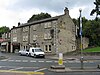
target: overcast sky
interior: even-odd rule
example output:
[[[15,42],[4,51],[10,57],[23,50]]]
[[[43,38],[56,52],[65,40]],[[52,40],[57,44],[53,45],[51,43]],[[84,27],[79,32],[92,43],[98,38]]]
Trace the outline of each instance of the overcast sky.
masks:
[[[22,23],[26,23],[29,18],[34,14],[40,14],[38,13],[43,12],[51,14],[51,16],[55,16],[60,15],[64,13],[63,11],[65,7],[68,7],[70,15],[73,18],[78,18],[79,16],[79,10],[81,7],[82,11],[82,16],[86,17],[88,19],[94,19],[95,16],[90,16],[90,13],[93,8],[95,8],[94,4],[92,3],[96,0],[0,0],[0,27],[2,26],[6,26],[10,28],[12,28],[12,26],[17,26],[18,22]]]

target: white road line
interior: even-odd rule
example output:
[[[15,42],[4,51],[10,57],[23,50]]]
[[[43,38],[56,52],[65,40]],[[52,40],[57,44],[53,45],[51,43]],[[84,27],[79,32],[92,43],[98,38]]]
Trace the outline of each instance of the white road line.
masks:
[[[67,61],[63,61],[63,63],[67,63]]]
[[[7,61],[9,59],[3,59],[5,60],[0,60],[3,61]]]
[[[9,62],[13,62],[15,60],[8,60]]]
[[[37,62],[33,60],[32,60],[29,62]]]
[[[45,62],[43,61],[37,61],[40,62]]]
[[[47,69],[48,68],[43,68],[41,69],[36,70],[33,72],[37,72],[42,71]]]
[[[15,62],[21,62],[21,60],[15,60]]]
[[[58,61],[53,61],[56,63],[58,63]]]
[[[54,61],[46,61],[47,63],[52,62]]]
[[[23,67],[18,67],[20,68],[9,69],[10,71],[14,70],[23,69]]]
[[[22,60],[22,62],[28,62],[28,60]]]

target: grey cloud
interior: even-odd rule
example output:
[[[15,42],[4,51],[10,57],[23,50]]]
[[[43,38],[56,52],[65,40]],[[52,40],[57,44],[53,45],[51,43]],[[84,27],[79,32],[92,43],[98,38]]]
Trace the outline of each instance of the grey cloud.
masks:
[[[8,8],[11,10],[16,10],[14,11],[23,10],[25,9],[26,10],[34,8],[39,8],[37,9],[48,11],[46,12],[53,11],[59,13],[60,13],[64,12],[62,11],[66,5],[69,9],[69,10],[75,8],[76,7],[87,6],[91,5],[92,7],[94,0],[16,0],[18,1],[14,4],[9,6]],[[88,12],[88,10],[86,10],[90,8],[89,7],[87,8],[84,10]]]

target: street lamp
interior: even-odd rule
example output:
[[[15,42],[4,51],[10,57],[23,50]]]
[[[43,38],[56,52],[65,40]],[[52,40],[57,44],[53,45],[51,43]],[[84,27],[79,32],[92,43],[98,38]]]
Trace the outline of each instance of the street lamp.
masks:
[[[81,46],[81,59],[80,57],[81,65],[81,69],[83,69],[83,54],[82,50],[83,46],[82,37],[82,16],[81,15],[82,9],[79,9],[80,15],[80,33],[81,43],[80,48]]]

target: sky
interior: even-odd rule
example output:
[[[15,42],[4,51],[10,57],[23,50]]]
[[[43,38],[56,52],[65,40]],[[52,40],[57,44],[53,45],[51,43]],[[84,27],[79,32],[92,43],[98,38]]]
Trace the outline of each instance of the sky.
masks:
[[[65,14],[64,13],[64,9],[66,6],[69,10],[69,14],[71,17],[72,18],[76,18],[76,20],[79,16],[79,9],[82,9],[82,16],[86,17],[88,19],[93,19],[95,18],[95,14],[94,16],[90,16],[90,14],[91,10],[95,8],[94,4],[92,3],[96,0],[0,0],[0,27],[5,26],[11,28],[14,26],[18,26],[18,22],[22,23],[26,23],[33,14],[38,14],[42,12],[51,14],[52,17],[59,15]]]

